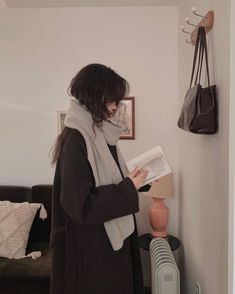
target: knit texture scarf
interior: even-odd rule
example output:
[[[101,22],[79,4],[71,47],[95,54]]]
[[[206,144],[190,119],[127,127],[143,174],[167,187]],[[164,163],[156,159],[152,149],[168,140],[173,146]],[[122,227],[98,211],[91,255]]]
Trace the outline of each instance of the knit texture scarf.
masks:
[[[122,132],[122,128],[109,121],[103,121],[102,126],[98,127],[93,123],[93,119],[91,114],[84,105],[82,105],[76,100],[72,100],[66,116],[65,121],[65,126],[78,130],[84,137],[86,145],[88,157],[93,173],[95,180],[96,187],[112,184],[118,184],[123,180],[119,169],[109,149],[107,144],[112,145],[116,145]],[[113,219],[104,223],[104,226],[108,237],[111,243],[113,250],[118,250],[122,248],[124,240],[134,232],[134,224],[133,215],[128,215],[119,218]],[[117,150],[118,159],[124,178],[128,173],[128,169],[117,145]]]

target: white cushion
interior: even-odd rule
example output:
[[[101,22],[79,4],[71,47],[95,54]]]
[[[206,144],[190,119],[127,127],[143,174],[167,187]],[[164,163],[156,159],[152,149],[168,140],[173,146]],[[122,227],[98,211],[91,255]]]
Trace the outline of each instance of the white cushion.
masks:
[[[36,212],[41,206],[40,218],[46,218],[46,213],[44,208],[41,203],[30,203],[26,202],[20,203],[13,203],[9,201],[0,201],[0,256],[10,258],[20,258],[25,257],[25,255],[29,234]]]

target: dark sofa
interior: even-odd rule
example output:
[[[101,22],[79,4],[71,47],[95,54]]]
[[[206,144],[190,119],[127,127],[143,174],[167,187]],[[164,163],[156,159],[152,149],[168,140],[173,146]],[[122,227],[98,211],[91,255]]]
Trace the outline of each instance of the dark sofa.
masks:
[[[43,222],[39,217],[39,210],[37,213],[33,222],[29,236],[28,245],[26,250],[26,254],[35,251],[42,251],[42,256],[37,259],[28,258],[18,259],[9,259],[0,257],[0,293],[3,294],[33,294],[49,294],[50,290],[50,279],[51,257],[51,251],[49,247],[49,243],[51,226],[51,207],[52,185],[37,185],[30,187],[0,185],[0,200],[7,200],[13,202],[24,202],[43,203],[47,211],[48,217]]]

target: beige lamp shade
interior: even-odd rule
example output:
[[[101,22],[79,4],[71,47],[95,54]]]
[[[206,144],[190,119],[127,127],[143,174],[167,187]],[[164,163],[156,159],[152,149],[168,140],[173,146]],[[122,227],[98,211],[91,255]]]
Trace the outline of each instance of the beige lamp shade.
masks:
[[[153,181],[150,189],[148,192],[144,192],[144,195],[156,198],[169,198],[174,196],[174,188],[173,177],[173,173],[171,173],[169,174],[164,176],[156,181]]]

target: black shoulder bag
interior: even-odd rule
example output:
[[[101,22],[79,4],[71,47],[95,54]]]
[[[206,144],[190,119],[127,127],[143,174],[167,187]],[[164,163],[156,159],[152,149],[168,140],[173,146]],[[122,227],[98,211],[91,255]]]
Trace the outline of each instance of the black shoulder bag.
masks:
[[[210,86],[210,82],[208,60],[208,56],[206,38],[205,27],[199,27],[197,37],[195,48],[194,56],[193,65],[191,76],[190,87],[187,91],[182,108],[180,116],[178,120],[178,127],[186,131],[197,134],[214,134],[218,131],[217,113],[216,90],[216,85]],[[208,86],[203,88],[200,83],[202,66],[204,54],[205,52],[206,67]],[[194,84],[193,88],[192,86],[197,58],[198,60],[197,71]]]

